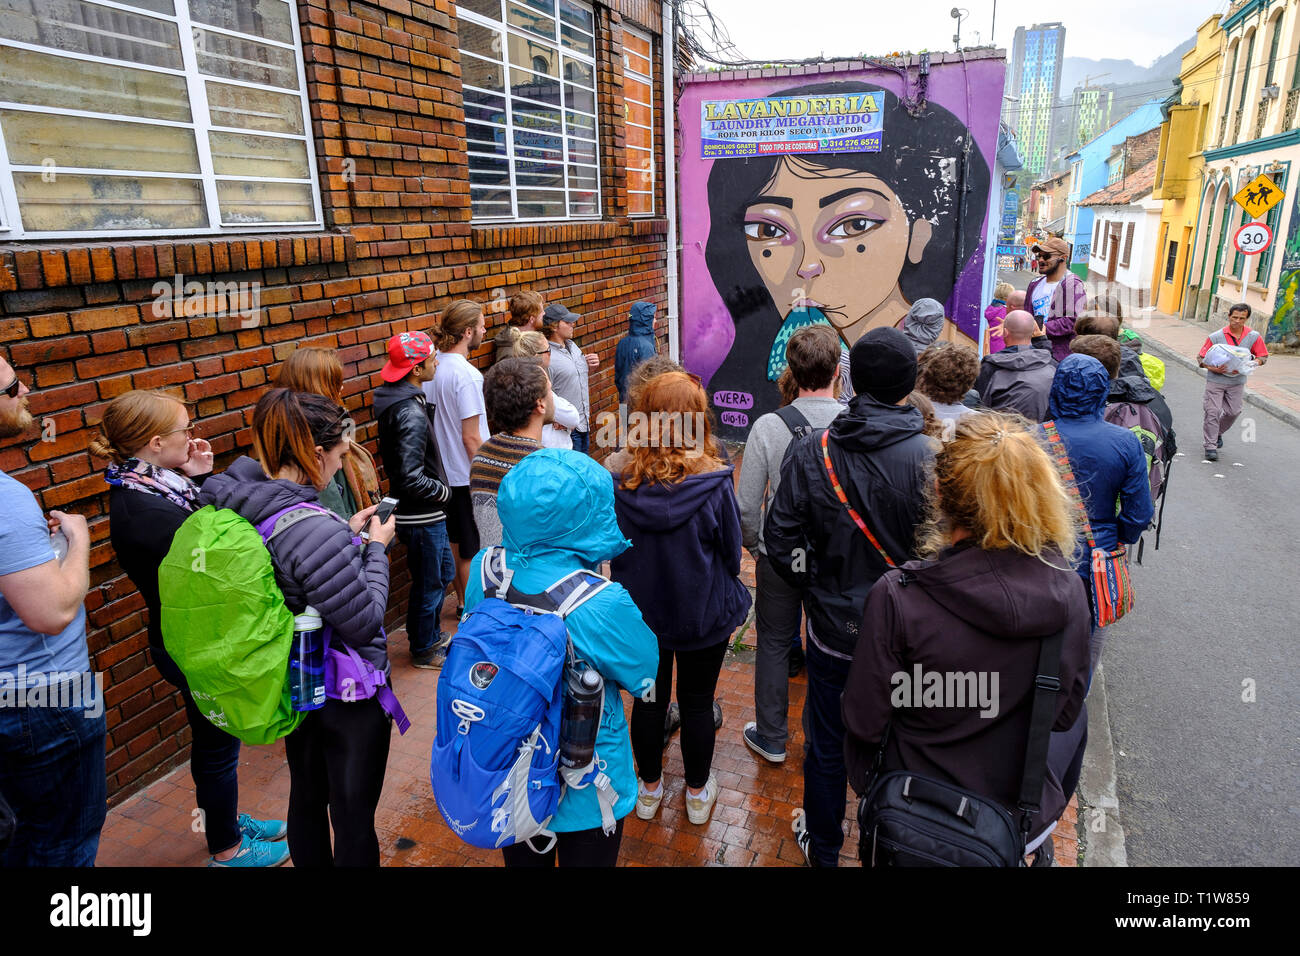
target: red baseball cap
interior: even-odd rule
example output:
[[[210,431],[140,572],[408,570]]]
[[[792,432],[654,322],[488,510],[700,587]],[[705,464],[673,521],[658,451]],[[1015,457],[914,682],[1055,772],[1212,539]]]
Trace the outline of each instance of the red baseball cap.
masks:
[[[391,337],[387,348],[389,360],[381,370],[381,376],[385,382],[395,382],[407,376],[413,368],[427,359],[434,351],[434,346],[428,334],[419,331],[409,332],[400,333]]]

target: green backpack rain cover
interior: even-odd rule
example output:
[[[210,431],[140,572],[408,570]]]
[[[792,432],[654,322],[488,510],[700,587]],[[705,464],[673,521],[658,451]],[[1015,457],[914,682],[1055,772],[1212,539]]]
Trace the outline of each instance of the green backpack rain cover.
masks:
[[[293,636],[293,617],[276,582],[270,555],[257,530],[235,511],[206,506],[189,516],[175,535],[169,551],[158,570],[163,644],[186,678],[198,709],[215,725],[250,745],[269,744],[293,731],[307,715],[292,709],[288,681],[288,662]]]

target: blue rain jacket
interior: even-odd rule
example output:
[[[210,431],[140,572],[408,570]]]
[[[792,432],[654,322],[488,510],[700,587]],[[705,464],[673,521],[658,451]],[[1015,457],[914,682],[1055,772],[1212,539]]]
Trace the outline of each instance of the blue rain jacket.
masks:
[[[1102,420],[1111,383],[1105,367],[1094,357],[1071,353],[1058,366],[1050,392],[1048,418],[1054,420],[1066,448],[1098,549],[1113,550],[1120,543],[1135,543],[1154,517],[1145,455],[1139,439],[1129,430]],[[1077,555],[1076,569],[1085,576],[1089,575],[1090,562],[1085,543],[1081,554]]]
[[[631,543],[621,534],[615,513],[613,481],[609,472],[594,460],[573,450],[547,449],[531,453],[510,470],[500,484],[497,501],[508,568],[514,570],[513,586],[524,593],[540,593],[574,570],[593,569],[627,549]],[[613,584],[568,615],[567,624],[576,652],[601,673],[607,685],[603,711],[595,748],[619,796],[613,813],[619,820],[633,810],[637,795],[637,781],[620,689],[640,697],[653,687],[658,668],[658,644],[634,602],[622,585]],[[601,827],[601,816],[594,787],[564,791],[550,828],[556,832],[571,832]],[[486,549],[471,561],[465,608],[467,614],[483,600],[480,568]]]
[[[653,322],[656,306],[648,302],[637,302],[632,304],[629,322],[629,333],[622,338],[617,345],[615,359],[615,382],[620,402],[627,402],[627,379],[632,369],[645,360],[654,356],[657,350],[656,343],[653,332]]]

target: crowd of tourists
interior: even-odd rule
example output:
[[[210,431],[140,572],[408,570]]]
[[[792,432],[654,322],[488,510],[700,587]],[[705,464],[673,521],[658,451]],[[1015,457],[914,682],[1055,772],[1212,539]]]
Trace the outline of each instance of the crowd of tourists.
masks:
[[[149,654],[162,677],[180,691],[193,737],[190,764],[211,866],[378,866],[375,821],[394,726],[406,730],[390,659],[404,651],[415,668],[442,669],[457,640],[442,629],[449,596],[463,632],[490,626],[489,601],[541,595],[577,574],[593,589],[559,605],[567,664],[604,681],[589,731],[599,766],[591,778],[567,777],[543,825],[549,847],[522,840],[501,847],[507,866],[614,865],[627,814],[653,820],[665,801],[663,753],[679,728],[687,821],[708,824],[720,792],[712,755],[724,719],[715,693],[733,632],[755,613],[754,717],[738,734],[763,762],[786,761],[790,678],[806,666],[802,811],[794,830],[809,865],[838,864],[849,785],[869,804],[890,772],[903,771],[984,797],[1013,818],[1035,863],[1050,862],[1051,834],[1076,784],[1086,742],[1086,694],[1116,608],[1098,562],[1126,583],[1124,550],[1149,528],[1176,443],[1160,371],[1116,315],[1089,307],[1056,239],[1035,248],[1041,276],[1022,292],[999,286],[983,359],[969,346],[937,342],[943,305],[921,298],[899,328],[874,328],[849,347],[828,324],[798,329],[787,344],[781,408],[754,421],[736,474],[699,379],[656,350],[655,306],[637,302],[614,362],[620,402],[653,423],[648,432],[620,432],[621,447],[594,447],[589,377],[601,364],[574,341],[583,317],[529,289],[513,295],[486,375],[469,360],[487,333],[483,306],[465,299],[448,304],[429,330],[394,334],[374,393],[358,396],[377,422],[377,460],[357,441],[338,354],[307,346],[291,353],[252,412],[251,447],[220,470],[186,403],[164,392],[128,391],[106,405],[91,452],[105,463],[111,547],[146,605]],[[85,609],[90,537],[84,516],[41,508],[24,484],[0,472],[0,672],[26,675],[19,694],[42,686],[48,706],[0,706],[0,799],[11,824],[0,857],[3,866],[92,865],[105,815],[105,716],[59,705],[64,684],[90,673]],[[214,513],[236,515],[258,532],[284,627],[324,630],[324,703],[289,710],[280,729],[292,783],[284,822],[240,813],[235,704],[223,705],[181,638],[226,619],[195,617],[173,565]],[[473,788],[488,764],[481,736],[497,727],[465,699],[439,701],[439,741],[478,750],[457,786]],[[0,438],[31,430],[25,377],[0,358]],[[1206,400],[1207,455],[1241,408],[1227,368],[1214,366]],[[991,694],[960,702],[900,687],[900,676],[991,676]],[[385,632],[393,541],[401,544],[409,577],[404,649]],[[495,832],[528,809],[528,796],[493,805]],[[484,691],[510,663],[478,661],[470,677]],[[1236,309],[1229,327],[1210,339],[1254,346]],[[755,560],[754,597],[740,580],[744,551]],[[558,685],[551,699],[571,731],[568,691]],[[216,575],[211,554],[182,573]]]

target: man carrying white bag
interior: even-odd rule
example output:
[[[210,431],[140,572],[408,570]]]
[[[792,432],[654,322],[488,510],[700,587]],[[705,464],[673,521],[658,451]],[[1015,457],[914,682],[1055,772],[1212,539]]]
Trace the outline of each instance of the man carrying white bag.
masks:
[[[1230,307],[1227,326],[1208,336],[1199,354],[1199,365],[1206,369],[1206,383],[1203,404],[1204,415],[1203,434],[1206,461],[1218,461],[1218,448],[1223,446],[1223,436],[1236,421],[1242,410],[1246,375],[1267,361],[1268,353],[1261,333],[1247,327],[1251,312],[1251,306],[1241,303]]]

